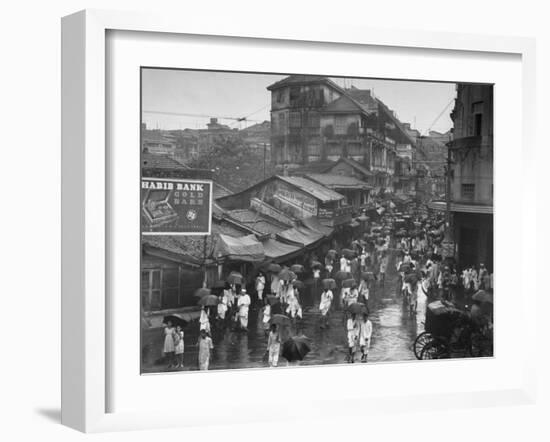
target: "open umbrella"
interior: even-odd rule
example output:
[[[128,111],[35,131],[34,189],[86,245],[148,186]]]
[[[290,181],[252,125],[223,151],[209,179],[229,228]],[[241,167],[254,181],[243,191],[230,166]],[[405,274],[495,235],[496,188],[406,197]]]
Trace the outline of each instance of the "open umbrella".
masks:
[[[271,317],[270,323],[273,324],[282,325],[280,326],[290,325],[290,319],[288,316],[281,314],[276,314]]]
[[[314,269],[322,269],[323,267],[322,263],[321,263],[318,261],[312,261],[311,264],[311,268]]]
[[[344,249],[343,248],[342,253],[347,259],[355,257],[356,254],[355,251],[354,251],[350,249]]]
[[[328,250],[327,255],[329,255],[333,257],[337,255],[337,251],[333,249],[329,249],[331,250]]]
[[[402,263],[400,266],[398,271],[401,272],[405,272],[411,270],[412,266],[410,263]]]
[[[355,279],[351,278],[347,279],[342,282],[342,287],[349,288],[350,288],[356,285],[356,283]]]
[[[328,279],[323,279],[322,282],[323,288],[328,289],[334,289],[336,288],[336,284],[335,280],[331,278],[326,278]]]
[[[241,284],[243,279],[243,277],[240,273],[236,272],[231,272],[227,278],[227,282],[230,284]]]
[[[300,289],[302,289],[306,286],[305,285],[302,281],[298,280],[294,280],[292,283],[293,287]]]
[[[473,300],[480,302],[493,303],[493,295],[490,293],[484,290],[478,290],[472,297]]]
[[[275,295],[270,295],[272,294],[268,295],[267,294],[266,298],[269,305],[274,305],[279,303],[280,302],[279,298]]]
[[[278,274],[278,276],[280,280],[289,281],[295,280],[297,276],[296,275],[294,272],[287,268],[283,268]]]
[[[335,278],[339,280],[343,280],[351,278],[351,274],[348,272],[342,271],[338,271],[335,276]]]
[[[207,295],[203,297],[198,301],[198,305],[203,306],[214,306],[218,305],[219,301],[217,297],[213,295]]]
[[[201,298],[203,297],[211,294],[211,289],[202,287],[204,288],[200,288],[195,291],[194,296],[197,297]]]
[[[163,317],[163,324],[167,324],[169,320],[174,326],[179,326],[183,328],[188,324],[189,320],[188,318],[186,319],[185,315],[179,314],[171,314],[173,315],[168,315]]]
[[[354,314],[359,314],[368,313],[368,309],[366,305],[362,303],[356,302],[348,306],[347,310],[351,313]]]
[[[304,271],[304,266],[300,264],[295,264],[290,267],[290,270],[295,273],[303,273]]]
[[[374,273],[372,272],[362,272],[361,275],[361,279],[362,279],[366,281],[373,281],[376,279]]]
[[[269,263],[266,268],[267,270],[268,271],[274,273],[278,273],[281,271],[281,267],[279,264],[275,263]]]
[[[406,283],[409,283],[415,285],[418,281],[418,277],[415,273],[411,273],[406,276],[404,280],[405,280]]]
[[[311,348],[308,337],[303,336],[296,337],[292,337],[287,340],[283,343],[282,355],[287,361],[291,362],[299,360],[303,360],[306,355],[310,352]]]

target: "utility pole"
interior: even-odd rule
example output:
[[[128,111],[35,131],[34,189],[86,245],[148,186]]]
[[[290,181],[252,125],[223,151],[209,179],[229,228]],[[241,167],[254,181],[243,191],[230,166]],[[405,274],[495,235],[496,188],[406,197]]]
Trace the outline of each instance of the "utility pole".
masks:
[[[265,179],[265,166],[266,150],[266,146],[264,142],[264,181]]]

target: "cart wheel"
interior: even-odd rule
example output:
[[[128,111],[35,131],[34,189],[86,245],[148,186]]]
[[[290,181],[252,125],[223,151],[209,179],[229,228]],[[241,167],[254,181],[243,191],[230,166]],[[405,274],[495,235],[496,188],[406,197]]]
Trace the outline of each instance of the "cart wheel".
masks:
[[[421,333],[416,337],[416,338],[413,345],[413,350],[416,358],[420,360],[421,358],[421,352],[425,346],[429,343],[431,343],[434,339],[431,333],[425,331]]]
[[[425,345],[420,354],[420,360],[437,359],[442,359],[448,357],[448,352],[446,346],[434,340]]]

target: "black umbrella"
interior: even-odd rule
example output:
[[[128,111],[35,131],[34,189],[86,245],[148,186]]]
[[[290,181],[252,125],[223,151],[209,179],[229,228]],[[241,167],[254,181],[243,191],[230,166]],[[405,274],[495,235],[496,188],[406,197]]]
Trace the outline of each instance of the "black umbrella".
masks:
[[[351,278],[347,279],[342,282],[342,287],[349,288],[350,288],[356,285],[356,283],[355,279]]]
[[[285,325],[290,325],[290,319],[288,316],[281,314],[276,314],[271,317],[270,323],[271,321],[271,324],[275,324],[284,326]]]
[[[314,269],[322,269],[323,267],[322,263],[321,263],[318,261],[312,261],[311,264],[311,268]]]
[[[217,297],[213,295],[207,295],[203,297],[198,301],[198,305],[203,306],[214,306],[218,305],[219,301],[218,297]]]
[[[266,299],[269,304],[270,305],[274,305],[279,303],[280,301],[278,297],[274,295],[267,295]]]
[[[269,263],[266,268],[267,268],[267,271],[274,273],[278,273],[281,271],[281,267],[279,264],[275,263]]]
[[[194,296],[201,298],[203,297],[211,294],[211,290],[208,288],[203,288],[200,288],[195,291]]]
[[[489,293],[484,290],[478,290],[472,297],[473,300],[484,303],[493,303],[493,295]]]
[[[295,264],[290,267],[290,270],[295,273],[303,273],[304,271],[305,270],[303,265],[299,264]]]
[[[305,285],[302,281],[296,280],[295,279],[292,283],[293,287],[300,289],[302,289],[306,286]]]
[[[351,278],[352,275],[348,272],[342,271],[338,271],[335,276],[335,278],[339,280],[343,280]]]
[[[241,284],[243,279],[243,277],[240,273],[236,272],[231,272],[227,278],[227,282],[230,284]]]
[[[368,313],[368,310],[366,305],[362,303],[356,302],[348,306],[347,310],[351,313],[354,314],[359,314]]]
[[[290,362],[299,360],[303,360],[306,355],[310,352],[311,348],[308,337],[303,336],[289,338],[283,343],[282,356]]]
[[[323,288],[328,289],[334,289],[336,288],[336,284],[335,280],[331,278],[326,278],[328,279],[323,279],[322,282]]]
[[[286,281],[291,281],[297,278],[297,276],[294,272],[287,268],[285,268],[281,270],[278,275],[279,279]]]
[[[178,326],[178,325],[182,328],[183,328],[188,324],[189,320],[185,319],[185,315],[177,314],[171,314],[173,315],[164,316],[163,321],[164,324],[167,324],[169,320],[174,326]]]
[[[350,249],[344,249],[343,248],[342,253],[346,258],[352,258],[356,256],[356,252]]]
[[[373,281],[376,279],[374,273],[372,272],[362,272],[361,275],[361,279],[362,279],[366,281]]]

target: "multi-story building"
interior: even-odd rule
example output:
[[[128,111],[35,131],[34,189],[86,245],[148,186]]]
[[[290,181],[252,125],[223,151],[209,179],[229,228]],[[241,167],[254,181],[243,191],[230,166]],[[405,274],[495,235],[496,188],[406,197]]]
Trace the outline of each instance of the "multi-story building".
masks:
[[[397,144],[404,144],[414,146],[414,139],[405,131],[393,112],[369,91],[355,88],[344,89],[326,77],[318,76],[292,75],[268,87],[272,94],[271,113],[271,133],[272,161],[277,169],[288,169],[289,173],[317,162],[326,169],[327,161],[337,161],[343,157],[356,161],[374,173],[376,186],[388,188],[392,188]]]
[[[455,104],[451,117],[454,123],[453,140],[448,143],[451,159],[450,196],[451,200],[452,228],[453,237],[456,244],[456,255],[459,266],[476,265],[483,263],[492,271],[493,261],[493,86],[480,84],[458,84]],[[440,202],[432,204],[434,207],[442,209],[446,203]]]

